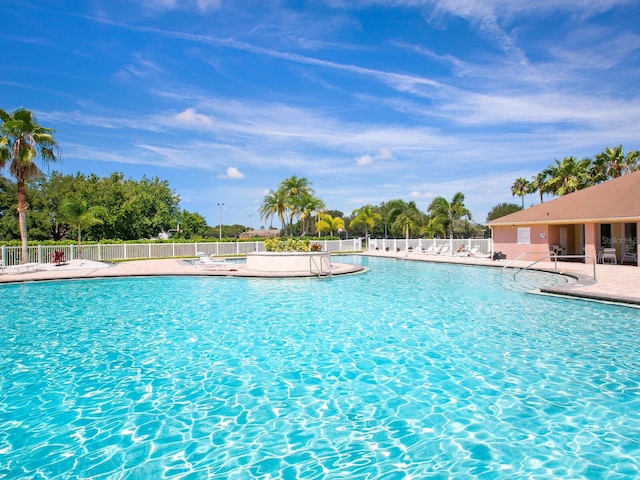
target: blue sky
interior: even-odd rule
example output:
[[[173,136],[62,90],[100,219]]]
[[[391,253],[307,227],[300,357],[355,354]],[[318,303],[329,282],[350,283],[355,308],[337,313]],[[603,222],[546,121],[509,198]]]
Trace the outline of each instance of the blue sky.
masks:
[[[51,168],[67,173],[85,172],[107,175],[117,171],[137,180],[144,175],[166,179],[181,198],[181,208],[202,213],[210,225],[238,223],[256,228],[264,223],[257,214],[265,194],[290,175],[306,176],[328,208],[350,213],[355,208],[398,198],[414,201],[423,212],[435,196],[451,197],[461,190],[475,221],[483,223],[489,210],[499,202],[521,203],[509,191],[516,177],[529,178],[564,156],[586,157],[622,143],[625,150],[640,149],[640,3],[635,0],[311,0],[307,1],[253,0],[2,0],[0,108],[9,111],[21,106],[33,110],[40,125],[54,128],[63,153],[62,162]],[[536,195],[526,198],[527,205],[536,203]]]

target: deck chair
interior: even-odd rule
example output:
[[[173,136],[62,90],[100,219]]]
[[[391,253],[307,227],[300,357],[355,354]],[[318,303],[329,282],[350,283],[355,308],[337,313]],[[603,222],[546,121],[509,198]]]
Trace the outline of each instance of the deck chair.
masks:
[[[426,254],[437,254],[438,252],[438,250],[434,244],[432,244],[423,252]]]
[[[621,264],[627,263],[633,263],[637,264],[638,262],[637,254],[632,250],[630,249],[626,249],[623,255],[621,260]]]
[[[610,263],[617,264],[616,248],[604,248],[601,256],[601,260],[603,264],[606,263]]]
[[[219,270],[225,270],[229,268],[229,263],[222,259],[213,259],[206,255],[203,254],[198,256],[198,265],[199,265],[206,269]]]

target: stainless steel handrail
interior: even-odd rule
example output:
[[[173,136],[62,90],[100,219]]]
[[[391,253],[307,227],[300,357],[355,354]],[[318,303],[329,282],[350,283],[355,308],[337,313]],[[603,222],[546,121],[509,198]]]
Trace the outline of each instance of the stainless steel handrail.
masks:
[[[327,275],[332,276],[330,261],[330,256],[329,259],[329,264],[326,270],[323,267],[323,259],[326,258],[326,255],[313,255],[309,257],[310,263],[309,270],[310,268],[310,273],[314,273],[318,275],[319,278],[322,275]],[[319,259],[320,264],[318,267],[317,259]],[[315,272],[314,269],[314,265],[315,267]]]
[[[535,261],[529,265],[522,267],[518,267],[518,270],[514,274],[514,281],[516,274],[523,270],[529,270],[535,265],[549,258],[553,258],[554,262],[554,269],[558,271],[557,262],[558,259],[579,258],[586,260],[589,259],[593,262],[593,279],[596,280],[596,267],[597,261],[593,256],[587,255],[558,255],[554,253],[549,253],[551,254],[546,254],[541,258]],[[507,268],[511,267],[515,262],[521,259],[527,255],[538,255],[542,252],[525,252],[509,263],[502,268],[502,272]]]

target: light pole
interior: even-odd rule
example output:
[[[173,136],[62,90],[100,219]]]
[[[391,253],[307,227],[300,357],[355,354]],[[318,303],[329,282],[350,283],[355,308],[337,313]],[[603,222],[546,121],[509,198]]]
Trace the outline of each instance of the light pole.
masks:
[[[224,203],[218,203],[219,211],[219,238],[221,241],[222,237],[222,219],[221,221],[222,215],[222,208],[224,205]]]

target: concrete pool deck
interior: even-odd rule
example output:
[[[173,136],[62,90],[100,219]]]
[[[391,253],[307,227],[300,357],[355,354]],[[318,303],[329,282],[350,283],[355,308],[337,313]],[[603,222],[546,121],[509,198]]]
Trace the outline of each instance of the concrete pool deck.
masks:
[[[248,271],[244,264],[231,263],[212,267],[191,264],[183,259],[162,259],[120,262],[112,264],[85,260],[73,260],[59,266],[52,263],[33,265],[20,271],[15,267],[5,268],[0,275],[0,283],[10,283],[70,279],[105,278],[137,276],[202,276],[249,277],[318,276],[307,272],[298,272],[288,275],[277,272],[262,272]],[[596,265],[596,281],[593,280],[593,265],[574,262],[559,262],[556,270],[553,262],[540,262],[532,269],[559,273],[573,277],[577,280],[567,284],[540,289],[544,293],[562,295],[595,300],[615,302],[640,307],[640,268],[636,266],[600,264]],[[489,258],[441,255],[431,255],[420,253],[367,251],[363,255],[392,258],[403,260],[472,265],[501,268],[509,264],[510,260],[493,261]],[[332,261],[332,275],[346,274],[361,271],[362,267],[339,262],[339,256],[333,256]],[[532,261],[518,261],[511,266],[519,268],[529,266]]]

